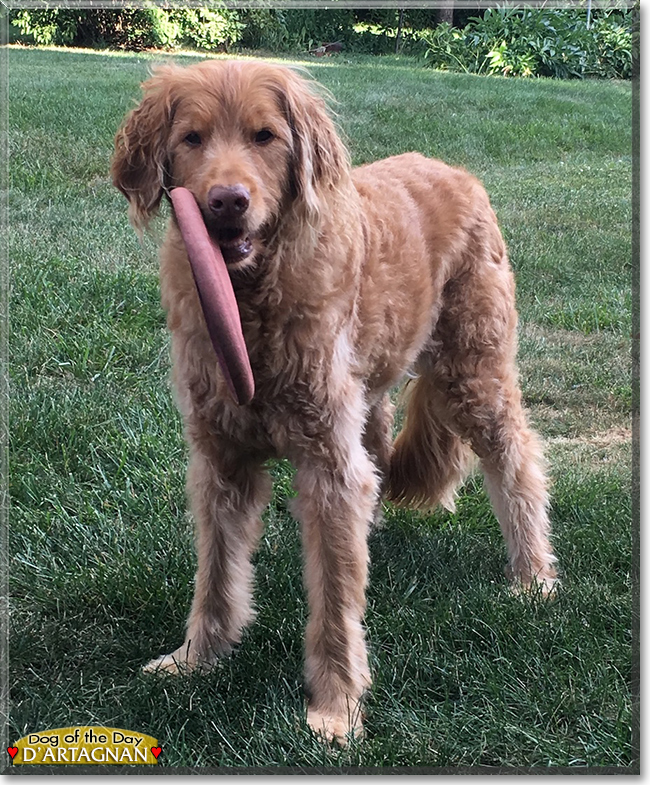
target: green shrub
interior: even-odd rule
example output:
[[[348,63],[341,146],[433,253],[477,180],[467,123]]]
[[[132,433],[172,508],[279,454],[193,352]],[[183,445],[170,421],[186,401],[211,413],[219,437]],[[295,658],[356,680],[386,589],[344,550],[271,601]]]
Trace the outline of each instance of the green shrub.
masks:
[[[551,10],[543,8],[501,8],[486,10],[482,18],[473,17],[461,31],[444,23],[423,34],[427,47],[426,57],[429,64],[439,69],[480,73],[520,76],[547,76],[559,78],[581,78],[585,76],[601,76],[627,78],[631,77],[632,43],[632,13],[605,13],[598,17],[591,28],[587,28],[585,15],[575,10]]]
[[[150,24],[150,38],[154,45],[164,48],[170,48],[174,46],[178,40],[181,34],[181,24],[180,20],[176,19],[162,9],[156,8],[148,11],[148,15]]]
[[[281,51],[288,46],[289,34],[285,19],[285,12],[281,9],[269,9],[259,8],[241,12],[240,17],[242,24],[240,43],[243,47],[251,49],[268,49],[272,51]]]
[[[185,9],[168,12],[171,18],[175,19],[180,25],[180,33],[176,40],[177,44],[189,45],[201,49],[209,50],[222,46],[226,48],[237,43],[240,39],[243,27],[237,11],[219,8],[212,8],[207,7],[198,9]]]
[[[78,10],[66,9],[14,11],[10,19],[25,42],[48,45],[107,46],[136,50],[153,47],[167,49],[182,46],[211,50],[220,47],[240,46],[273,51],[306,50],[328,41],[342,41],[349,47],[354,37],[354,12],[349,9],[326,10],[322,9],[269,9],[231,10],[222,8],[218,3],[206,3],[205,7],[194,9],[188,8],[164,9],[153,5],[140,9],[106,9]]]
[[[354,12],[350,9],[337,9],[333,10],[319,9],[251,9],[240,12],[242,31],[240,41],[241,46],[252,49],[265,49],[273,52],[309,50],[325,42],[342,41],[348,48],[354,37],[353,25],[355,21]]]
[[[632,72],[632,40],[631,21],[628,15],[609,14],[596,20],[593,28],[595,44],[595,57],[589,64],[588,74],[602,77],[611,78],[615,77],[624,78],[631,78]]]
[[[347,51],[374,54],[394,53],[400,13],[398,9],[325,9],[291,8],[224,9],[219,2],[207,2],[203,8],[164,8],[153,5],[138,9],[53,9],[12,11],[10,18],[23,40],[31,43],[82,46],[109,46],[128,49],[191,47],[208,50],[237,47],[275,52],[306,51],[326,41],[342,41]],[[436,26],[432,10],[404,9],[399,51],[411,55],[425,54],[428,64],[438,69],[491,74],[569,78],[588,76],[630,78],[632,69],[632,11],[596,11],[592,27],[587,28],[584,10],[532,8],[487,9],[481,17],[471,17],[462,30],[443,23]]]
[[[23,36],[37,44],[48,45],[52,44],[63,45],[72,43],[76,35],[77,25],[76,13],[68,9],[49,9],[45,10],[22,10],[13,12],[10,16],[11,23],[18,28]]]
[[[454,28],[447,23],[441,23],[428,33],[423,36],[426,46],[425,58],[430,66],[445,71],[457,71],[473,73],[482,73],[487,67],[487,57],[488,51],[485,47],[471,46],[466,32]]]
[[[333,10],[321,9],[292,9],[285,17],[292,47],[296,49],[310,49],[323,43],[339,41],[345,44],[349,45],[354,36],[353,26],[355,22],[354,14],[351,9],[337,9]]]
[[[182,46],[210,49],[235,43],[239,40],[243,26],[239,21],[238,12],[207,5],[202,9],[164,9],[154,6],[137,9],[96,9],[80,10],[64,9],[42,10],[23,10],[12,13],[11,22],[19,30],[25,40],[38,44],[48,44],[82,46],[108,46],[133,50],[149,48],[171,48]]]

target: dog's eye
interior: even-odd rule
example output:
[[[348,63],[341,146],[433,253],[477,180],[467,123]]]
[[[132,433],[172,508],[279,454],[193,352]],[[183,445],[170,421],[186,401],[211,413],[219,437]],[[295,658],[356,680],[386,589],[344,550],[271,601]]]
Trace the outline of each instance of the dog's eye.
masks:
[[[184,141],[191,146],[197,146],[201,144],[201,139],[200,135],[196,132],[191,132],[185,137]]]
[[[254,138],[255,143],[259,145],[263,145],[269,143],[274,137],[274,135],[270,129],[265,128],[257,132]]]

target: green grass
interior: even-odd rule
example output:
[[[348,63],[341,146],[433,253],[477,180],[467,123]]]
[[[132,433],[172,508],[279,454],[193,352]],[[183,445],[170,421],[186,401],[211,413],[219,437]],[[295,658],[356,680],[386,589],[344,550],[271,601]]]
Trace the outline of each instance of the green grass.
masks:
[[[425,766],[631,766],[634,762],[630,681],[632,669],[631,369],[631,90],[626,83],[509,80],[432,72],[401,58],[342,58],[310,63],[312,73],[332,91],[355,164],[412,149],[467,167],[485,180],[508,242],[519,286],[521,382],[532,419],[546,440],[553,485],[552,521],[564,586],[556,602],[511,596],[504,578],[505,549],[479,477],[468,480],[454,515],[439,511],[429,517],[387,507],[385,528],[373,534],[367,624],[374,685],[367,702],[367,740],[343,751],[322,746],[305,729],[301,674],[305,609],[297,525],[286,510],[292,474],[285,462],[274,464],[275,490],[257,560],[257,618],[238,651],[208,675],[178,680],[146,678],[138,670],[146,660],[179,644],[191,599],[194,556],[184,497],[185,447],[169,388],[168,340],[159,301],[155,244],[139,245],[126,220],[126,203],[110,184],[108,171],[114,133],[152,62],[166,57],[12,48],[9,53],[9,224],[5,228],[11,266],[10,300],[11,684],[10,742],[29,732],[78,724],[100,724],[139,730],[159,739],[167,766]]]

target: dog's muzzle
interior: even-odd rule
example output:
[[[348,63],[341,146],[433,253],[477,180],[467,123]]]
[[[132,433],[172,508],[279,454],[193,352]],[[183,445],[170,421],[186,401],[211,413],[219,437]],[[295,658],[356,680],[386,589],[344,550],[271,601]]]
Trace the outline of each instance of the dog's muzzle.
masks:
[[[219,244],[225,261],[233,263],[241,261],[251,254],[253,247],[252,240],[246,229],[246,214],[250,205],[250,193],[245,186],[238,184],[229,186],[213,186],[208,193],[207,204],[209,215],[206,224],[209,232]]]

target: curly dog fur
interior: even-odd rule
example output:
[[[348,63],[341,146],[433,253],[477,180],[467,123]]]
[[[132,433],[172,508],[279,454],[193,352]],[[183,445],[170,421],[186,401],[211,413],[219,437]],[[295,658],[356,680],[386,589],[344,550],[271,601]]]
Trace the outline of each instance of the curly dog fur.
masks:
[[[538,584],[548,593],[555,578],[549,535],[547,487],[538,440],[528,426],[517,381],[514,281],[496,218],[482,185],[467,172],[412,152],[353,169],[320,94],[291,69],[259,62],[207,61],[187,67],[161,66],[144,85],[144,99],[126,118],[117,135],[112,171],[114,183],[129,198],[131,222],[143,230],[169,187],[182,184],[194,193],[212,235],[221,245],[231,273],[257,390],[251,404],[239,408],[228,394],[208,336],[184,246],[172,216],[160,253],[161,291],[172,339],[173,378],[190,454],[187,487],[196,529],[198,571],[184,645],[146,667],[170,672],[207,666],[236,643],[252,617],[252,555],[258,541],[271,484],[264,462],[275,455],[289,458],[296,468],[296,515],[301,525],[309,613],[305,649],[309,725],[329,739],[361,732],[360,699],[370,682],[363,628],[368,559],[367,534],[382,497],[426,508],[453,504],[454,490],[464,478],[471,452],[477,454],[507,546],[512,577],[520,588]],[[392,407],[387,393],[413,368],[419,376],[410,386],[405,427],[392,445]]]

